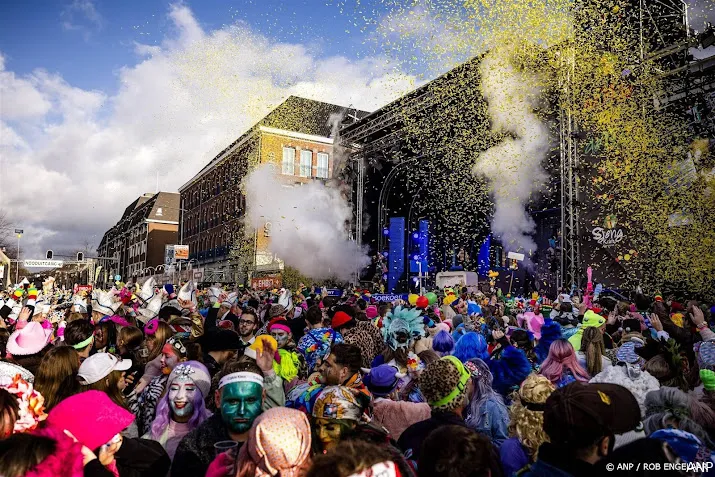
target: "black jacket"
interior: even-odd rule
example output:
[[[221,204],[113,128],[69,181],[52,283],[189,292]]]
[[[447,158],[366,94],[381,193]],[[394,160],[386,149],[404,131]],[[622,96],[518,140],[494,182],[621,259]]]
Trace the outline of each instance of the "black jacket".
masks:
[[[116,464],[120,477],[145,477],[164,476],[168,473],[171,462],[166,452],[158,442],[139,438],[129,439],[125,438],[120,448],[115,455]],[[84,467],[84,477],[113,477],[113,473],[104,467],[96,458]]]
[[[224,426],[220,413],[210,417],[197,428],[188,433],[182,440],[177,448],[171,468],[171,477],[191,477],[204,476],[210,464],[215,457],[214,444],[221,441],[232,440]],[[243,444],[239,443],[239,448]]]
[[[415,463],[419,464],[419,454],[423,442],[430,433],[439,427],[451,425],[457,425],[467,427],[462,418],[454,413],[438,412],[433,412],[429,419],[415,423],[406,429],[401,435],[398,441],[398,446],[402,451],[406,459]]]

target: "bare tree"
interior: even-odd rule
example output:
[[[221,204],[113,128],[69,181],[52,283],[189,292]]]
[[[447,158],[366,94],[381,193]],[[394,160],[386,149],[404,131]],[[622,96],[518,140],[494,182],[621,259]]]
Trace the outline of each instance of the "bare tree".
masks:
[[[9,249],[12,242],[13,232],[13,224],[10,220],[8,214],[4,210],[0,209],[0,247],[6,247]]]

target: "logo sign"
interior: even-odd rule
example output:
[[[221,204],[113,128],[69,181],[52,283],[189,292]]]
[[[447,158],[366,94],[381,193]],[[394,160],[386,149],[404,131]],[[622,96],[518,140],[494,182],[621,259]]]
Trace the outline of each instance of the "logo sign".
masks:
[[[117,281],[121,281],[121,277],[122,279],[121,275],[115,275],[114,280]]]
[[[408,294],[374,294],[370,296],[378,302],[392,302],[398,300],[408,300]]]
[[[187,245],[174,245],[174,260],[188,260],[189,256],[189,246]]]
[[[327,292],[328,296],[339,297],[340,297],[343,295],[343,291],[339,289],[327,289]]]
[[[202,268],[193,271],[193,279],[196,281],[200,281],[203,277],[204,273],[204,269]]]
[[[262,290],[278,288],[282,287],[282,279],[280,275],[271,275],[267,276],[254,278],[251,281],[251,287],[254,289]]]
[[[78,284],[76,293],[86,292],[88,295],[92,293],[93,288],[92,285],[79,285]]]
[[[24,233],[24,230],[22,229],[15,229],[15,234],[16,234],[20,235]]]
[[[24,260],[24,268],[58,268],[63,266],[63,261],[59,260]]]
[[[592,237],[599,245],[607,247],[609,246],[613,246],[621,242],[624,238],[624,230],[617,227],[617,219],[615,215],[607,215],[604,220],[603,227],[595,227],[592,231]]]

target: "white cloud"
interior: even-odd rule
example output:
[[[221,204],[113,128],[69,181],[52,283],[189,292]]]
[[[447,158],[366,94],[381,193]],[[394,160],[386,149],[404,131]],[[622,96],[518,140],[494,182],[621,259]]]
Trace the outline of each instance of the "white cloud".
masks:
[[[353,62],[341,57],[317,57],[301,44],[277,43],[239,24],[212,31],[204,31],[186,5],[173,5],[168,14],[175,28],[160,46],[134,45],[139,61],[118,71],[119,91],[114,95],[80,89],[67,83],[62,77],[38,70],[21,77],[8,70],[0,55],[0,93],[3,98],[0,114],[0,172],[9,179],[0,184],[0,205],[25,232],[22,245],[39,257],[43,249],[78,248],[87,238],[97,244],[103,232],[117,221],[126,206],[141,194],[155,189],[156,173],[160,173],[162,190],[176,190],[238,136],[291,94],[372,111],[414,87],[413,78],[398,74],[384,58],[371,58]]]
[[[66,5],[60,15],[62,27],[67,31],[79,31],[83,33],[85,40],[87,40],[93,31],[97,31],[102,29],[104,23],[104,19],[101,14],[97,11],[95,4],[90,0],[73,0],[73,2]]]

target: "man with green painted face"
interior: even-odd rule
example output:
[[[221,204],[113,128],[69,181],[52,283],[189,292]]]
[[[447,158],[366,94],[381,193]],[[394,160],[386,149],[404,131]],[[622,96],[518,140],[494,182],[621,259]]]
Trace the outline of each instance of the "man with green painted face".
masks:
[[[247,440],[249,431],[254,421],[262,412],[264,397],[264,373],[254,361],[229,361],[219,373],[219,385],[215,395],[216,405],[219,411],[184,437],[178,447],[171,468],[171,477],[187,477],[204,476],[211,462],[215,457],[214,443],[221,441],[233,440],[239,443],[239,447]]]

